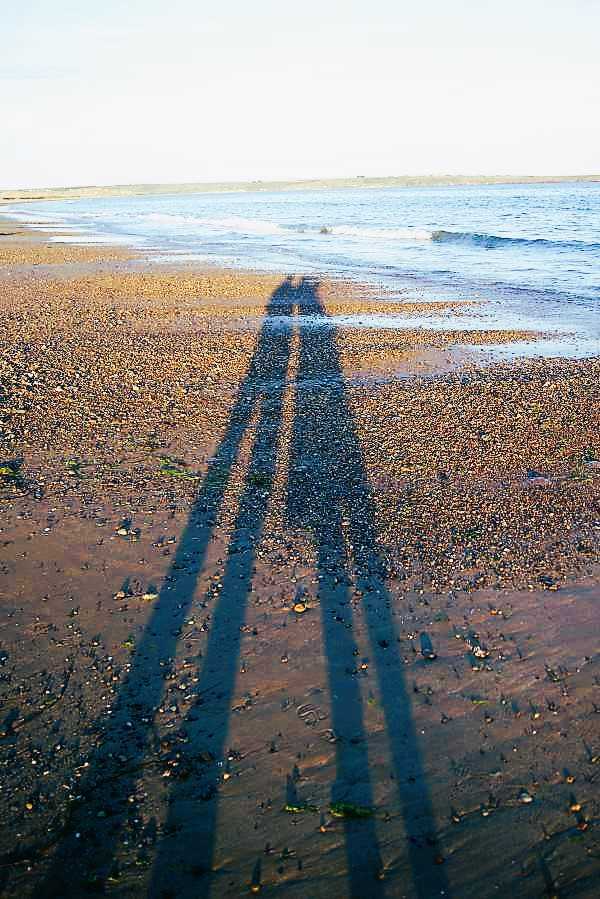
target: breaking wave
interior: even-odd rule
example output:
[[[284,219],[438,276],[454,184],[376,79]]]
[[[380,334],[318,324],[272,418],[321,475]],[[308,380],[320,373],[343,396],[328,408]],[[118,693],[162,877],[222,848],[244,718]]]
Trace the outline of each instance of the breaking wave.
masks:
[[[549,240],[544,238],[527,238],[504,236],[474,232],[457,232],[446,230],[436,230],[431,233],[431,240],[437,242],[465,243],[486,248],[493,248],[505,246],[537,247],[541,248],[546,247],[555,249],[563,248],[587,250],[600,249],[600,244],[591,243],[576,240],[566,241]]]
[[[134,233],[146,223],[151,223],[153,231],[157,230],[167,236],[172,228],[173,235],[187,236],[184,232],[193,233],[197,236],[211,232],[219,234],[289,237],[302,234],[311,237],[340,237],[358,241],[447,243],[485,249],[508,248],[570,250],[586,252],[600,251],[600,242],[595,242],[501,235],[483,232],[425,228],[414,226],[367,227],[349,224],[331,224],[306,221],[279,223],[265,219],[253,218],[236,215],[216,217],[160,211],[146,212],[131,210],[114,212],[79,210],[74,214],[71,206],[66,216],[43,209],[43,215],[48,224],[61,219],[74,226],[97,222],[105,227],[114,226],[132,228]],[[14,210],[23,221],[38,219],[40,214],[21,210]]]
[[[395,228],[362,228],[354,226],[332,226],[331,228],[327,228],[327,232],[332,234],[353,237],[362,237],[378,239],[392,239],[426,241],[433,239],[434,232],[425,229],[405,227]]]
[[[241,233],[270,234],[282,234],[286,229],[275,223],[262,220],[245,218],[236,216],[212,219],[166,213],[150,213],[145,216],[146,220],[159,224],[178,225],[188,225],[221,231]]]

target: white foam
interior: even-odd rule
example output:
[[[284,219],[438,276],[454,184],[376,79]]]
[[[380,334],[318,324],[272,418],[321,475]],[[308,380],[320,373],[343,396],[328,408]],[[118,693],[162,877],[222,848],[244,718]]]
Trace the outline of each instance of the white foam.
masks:
[[[405,227],[401,228],[362,228],[354,226],[333,226],[330,231],[334,234],[356,237],[390,240],[404,240],[427,241],[433,240],[434,232],[425,229]]]
[[[148,221],[169,225],[190,225],[211,230],[258,234],[278,234],[285,233],[285,229],[273,222],[236,216],[214,219],[165,213],[149,213],[143,217]]]

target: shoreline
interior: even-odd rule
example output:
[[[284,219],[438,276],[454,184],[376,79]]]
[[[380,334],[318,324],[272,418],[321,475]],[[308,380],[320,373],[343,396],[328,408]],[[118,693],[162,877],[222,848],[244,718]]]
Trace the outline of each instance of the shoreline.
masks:
[[[246,233],[209,238],[203,254],[200,235],[177,236],[177,229],[158,230],[155,236],[140,223],[124,230],[141,230],[139,234],[122,234],[117,218],[105,225],[91,224],[84,218],[70,226],[64,220],[45,222],[43,208],[34,223],[23,208],[20,217],[40,235],[40,263],[43,259],[44,238],[61,245],[74,244],[85,259],[85,248],[108,247],[107,252],[131,251],[130,267],[140,269],[149,264],[165,272],[176,270],[192,272],[200,268],[235,271],[271,276],[283,269],[288,275],[297,271],[343,284],[356,283],[355,291],[371,290],[383,300],[381,307],[372,306],[360,320],[367,327],[400,330],[404,327],[463,331],[520,330],[526,338],[511,347],[505,340],[484,355],[474,350],[474,363],[487,364],[513,358],[553,357],[586,358],[597,356],[600,339],[594,307],[594,288],[588,283],[591,260],[580,262],[584,287],[580,296],[573,281],[579,263],[573,259],[573,267],[562,261],[560,274],[555,271],[559,259],[545,263],[541,256],[536,263],[539,271],[521,284],[518,271],[527,263],[527,252],[508,263],[504,254],[494,244],[510,238],[488,235],[493,247],[467,251],[468,262],[461,263],[462,239],[471,236],[477,248],[486,234],[471,233],[469,224],[461,222],[466,231],[421,231],[419,241],[407,247],[407,259],[395,270],[393,265],[371,266],[360,257],[363,250],[344,249],[343,236],[339,247],[334,227],[331,248],[313,235],[287,245],[294,230],[285,231],[281,248],[278,237],[246,246]],[[452,245],[457,245],[457,273],[451,274],[453,254],[435,261],[443,249],[442,235],[452,236]],[[423,303],[420,322],[412,311],[410,322],[405,315],[408,303]],[[385,260],[393,248],[380,248]],[[339,316],[334,323],[341,328],[347,325]],[[538,344],[533,348],[529,338],[535,336]],[[496,258],[498,277],[492,277]]]
[[[400,287],[393,287],[375,280],[363,281],[350,274],[312,271],[304,276],[325,282],[337,290],[360,298],[359,305],[354,301],[328,306],[328,317],[335,327],[363,327],[376,331],[401,332],[424,328],[424,344],[431,340],[431,332],[438,332],[437,345],[452,346],[454,336],[461,349],[454,359],[448,358],[450,365],[431,363],[430,354],[424,348],[425,366],[435,371],[455,370],[469,362],[476,367],[521,361],[533,362],[545,358],[586,359],[600,356],[600,349],[596,350],[597,342],[591,335],[573,328],[573,322],[567,321],[561,330],[544,330],[539,322],[519,325],[514,317],[491,327],[492,317],[485,312],[493,307],[488,299],[469,299],[442,292],[444,299],[436,299],[433,285],[425,281],[412,283],[408,281]],[[44,264],[69,260],[81,264],[96,259],[114,264],[119,260],[130,272],[155,270],[163,275],[208,272],[219,275],[225,272],[234,277],[281,278],[296,275],[292,272],[274,272],[271,268],[247,267],[204,259],[200,261],[185,253],[148,249],[124,239],[104,241],[94,234],[85,239],[65,225],[59,230],[44,230],[43,224],[12,219],[0,213],[8,231],[3,236],[10,236],[11,229],[25,238],[28,245],[39,244],[39,257],[34,264],[42,269]],[[20,259],[18,241],[12,259]],[[72,264],[64,271],[73,272]],[[7,255],[4,248],[3,262]]]
[[[127,196],[198,193],[289,191],[299,190],[408,187],[450,187],[457,186],[541,184],[566,183],[600,183],[600,175],[518,176],[495,176],[433,175],[429,176],[397,176],[373,177],[359,176],[352,178],[308,179],[274,181],[173,183],[75,186],[58,188],[0,189],[0,204],[14,202],[108,196]]]
[[[36,231],[23,241],[0,235],[0,265],[21,265],[1,280],[0,307],[5,333],[0,365],[1,484],[0,593],[4,614],[0,651],[6,691],[0,726],[3,771],[0,887],[18,899],[40,891],[69,898],[99,888],[114,896],[174,893],[234,897],[254,886],[279,890],[288,898],[363,895],[502,895],[512,890],[531,899],[550,889],[591,897],[599,871],[596,697],[600,663],[594,625],[600,588],[600,532],[598,528],[600,358],[450,366],[446,357],[473,335],[297,325],[304,314],[324,322],[343,310],[360,313],[382,302],[367,289],[334,279],[291,277],[192,266],[157,269],[129,250],[50,243]],[[482,330],[481,346],[499,338]]]

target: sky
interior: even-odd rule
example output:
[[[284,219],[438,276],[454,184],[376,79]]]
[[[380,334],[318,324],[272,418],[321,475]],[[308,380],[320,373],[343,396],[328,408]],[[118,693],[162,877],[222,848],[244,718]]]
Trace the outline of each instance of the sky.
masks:
[[[600,170],[600,0],[419,0],[301,0],[20,0],[16,3],[3,0],[0,19],[0,188],[128,183],[273,179],[420,174],[597,174]]]

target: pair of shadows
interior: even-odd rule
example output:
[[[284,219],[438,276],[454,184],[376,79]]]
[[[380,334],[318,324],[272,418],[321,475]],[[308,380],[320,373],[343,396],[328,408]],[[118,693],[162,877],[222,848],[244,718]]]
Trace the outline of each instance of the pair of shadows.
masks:
[[[323,317],[324,327],[301,328],[290,460],[287,515],[290,527],[308,529],[316,547],[323,640],[327,664],[337,767],[331,802],[373,803],[359,681],[347,672],[356,664],[349,587],[352,582],[364,595],[362,608],[373,653],[395,780],[401,804],[415,894],[422,899],[449,894],[444,872],[434,862],[434,819],[397,644],[391,640],[383,652],[377,642],[382,632],[393,633],[390,605],[375,529],[375,509],[352,411],[349,406],[333,328],[328,326],[314,281],[286,279],[272,295],[247,375],[240,389],[212,466],[203,482],[165,583],[177,586],[161,593],[116,701],[100,748],[79,791],[86,798],[101,792],[102,807],[111,806],[108,825],[95,840],[89,801],[70,813],[63,839],[35,899],[81,895],[81,880],[67,866],[77,860],[78,870],[97,870],[100,888],[110,873],[127,816],[127,802],[154,739],[153,717],[165,689],[161,661],[173,657],[204,563],[230,474],[246,430],[256,421],[253,446],[226,561],[221,591],[215,606],[198,687],[201,700],[189,710],[184,727],[192,734],[201,707],[202,739],[209,739],[211,756],[218,761],[224,754],[256,547],[262,533],[275,473],[293,328],[271,328],[268,317],[298,313]],[[190,890],[196,898],[209,896],[216,834],[218,769],[213,764],[206,776],[202,803],[183,781],[171,788],[167,821],[155,857],[149,896],[167,894],[177,831],[176,813],[189,802],[195,816],[193,857],[186,858],[198,876]],[[344,822],[349,896],[358,897],[383,895],[382,862],[373,818]],[[127,760],[112,799],[102,792],[105,773],[115,767],[108,753],[126,754]],[[243,534],[246,552],[234,551]]]

